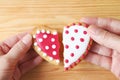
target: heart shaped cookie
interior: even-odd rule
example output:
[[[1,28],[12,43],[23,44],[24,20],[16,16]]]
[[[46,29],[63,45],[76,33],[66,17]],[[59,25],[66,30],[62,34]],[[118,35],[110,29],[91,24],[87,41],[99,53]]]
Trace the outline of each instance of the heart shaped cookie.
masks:
[[[38,27],[33,30],[34,45],[33,46],[36,52],[43,58],[49,62],[54,64],[57,65],[60,63],[59,51],[60,45],[57,31],[55,30],[49,29],[45,27]]]
[[[75,24],[75,23],[72,25],[64,27],[63,36],[64,53],[64,69],[67,70],[73,67],[81,61],[87,54],[90,47],[92,43],[92,39],[90,37],[87,33],[87,25],[83,23],[79,23]]]

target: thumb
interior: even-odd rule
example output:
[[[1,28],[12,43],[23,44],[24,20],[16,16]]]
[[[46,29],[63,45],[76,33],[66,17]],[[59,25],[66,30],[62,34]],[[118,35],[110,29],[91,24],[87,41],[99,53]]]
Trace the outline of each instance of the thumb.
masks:
[[[117,35],[107,31],[103,29],[93,25],[92,25],[88,27],[88,32],[92,39],[98,43],[104,46],[109,48],[114,49],[120,52],[120,44],[119,46],[120,42],[120,36]]]
[[[29,34],[26,35],[18,42],[13,46],[6,56],[9,60],[17,61],[22,57],[24,56],[27,51],[28,51],[31,46],[32,42],[32,36]]]

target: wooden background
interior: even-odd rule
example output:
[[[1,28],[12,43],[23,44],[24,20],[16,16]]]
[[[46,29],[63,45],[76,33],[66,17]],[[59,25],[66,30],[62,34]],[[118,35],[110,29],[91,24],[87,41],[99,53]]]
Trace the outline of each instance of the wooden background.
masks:
[[[48,26],[57,29],[61,33],[64,26],[73,22],[79,21],[80,18],[86,16],[91,16],[110,17],[120,19],[120,0],[0,0],[0,41],[1,41],[11,35],[31,29],[35,26],[37,25],[44,24]],[[65,72],[63,70],[63,66],[55,66],[44,61],[44,62],[34,69],[32,70],[22,77],[22,80],[67,80],[117,80],[116,78],[111,72],[97,66],[93,65],[89,63],[84,62],[84,61],[73,69],[69,71]]]

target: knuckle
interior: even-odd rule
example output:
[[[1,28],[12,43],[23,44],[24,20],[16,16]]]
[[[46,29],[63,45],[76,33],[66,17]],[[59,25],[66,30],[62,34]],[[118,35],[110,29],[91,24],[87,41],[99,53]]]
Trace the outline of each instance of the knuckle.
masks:
[[[99,26],[103,26],[107,27],[108,22],[105,18],[101,18],[99,16],[96,24]]]
[[[10,48],[6,43],[2,42],[1,44],[0,42],[0,53],[2,54],[6,54],[10,49]]]
[[[21,41],[16,45],[18,47],[15,47],[21,51],[24,51],[27,46]]]
[[[104,31],[102,35],[102,39],[105,41],[107,41],[109,39],[110,33],[108,31]]]
[[[111,18],[101,18],[99,16],[96,24],[99,26],[105,26],[106,28],[110,28],[111,24],[113,21]]]
[[[104,47],[106,43],[107,44],[110,38],[110,36],[111,36],[110,33],[108,31],[104,31],[101,36],[101,38],[103,42],[101,42]],[[105,42],[103,43],[103,42]]]

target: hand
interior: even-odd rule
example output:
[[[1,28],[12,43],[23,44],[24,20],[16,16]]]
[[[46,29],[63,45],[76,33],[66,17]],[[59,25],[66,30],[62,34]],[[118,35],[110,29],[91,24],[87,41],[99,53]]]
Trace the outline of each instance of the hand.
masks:
[[[30,49],[32,44],[32,38],[30,34],[22,33],[21,33],[6,40],[1,43],[0,44],[0,80],[19,80],[22,75],[30,70],[39,64],[42,60],[42,58],[36,54],[33,50],[34,49]]]
[[[120,21],[118,20],[106,18],[83,18],[79,21],[86,23],[90,25],[89,29],[88,27],[88,32],[91,37],[95,42],[92,47],[90,51],[90,52],[86,58],[86,60],[90,62],[103,67],[110,70],[120,79]]]

